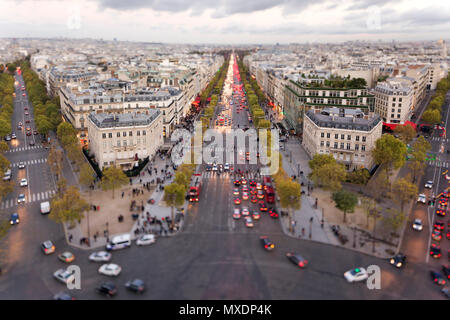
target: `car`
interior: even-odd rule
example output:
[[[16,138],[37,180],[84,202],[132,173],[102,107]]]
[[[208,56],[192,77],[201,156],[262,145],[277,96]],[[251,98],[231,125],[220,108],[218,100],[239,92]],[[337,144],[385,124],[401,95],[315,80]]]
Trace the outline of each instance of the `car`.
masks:
[[[235,186],[240,186],[241,184],[240,180],[236,179],[237,180],[233,180],[235,181],[233,182]]]
[[[249,182],[249,186],[252,187],[256,187],[256,182],[254,180],[250,180]]]
[[[13,225],[19,224],[19,222],[20,222],[18,213],[12,213],[10,217],[10,224]]]
[[[349,283],[363,281],[367,279],[368,278],[368,274],[366,270],[367,269],[361,268],[363,267],[359,267],[350,270],[344,273],[344,277]]]
[[[233,195],[238,196],[239,196],[240,191],[239,190],[238,188],[234,188],[233,193]]]
[[[238,198],[235,198],[234,200],[234,204],[239,205],[241,202],[242,201]]]
[[[433,186],[433,181],[430,180],[426,182],[424,186],[426,188],[427,188],[431,189]]]
[[[119,265],[110,263],[112,264],[103,264],[98,270],[99,273],[104,275],[111,276],[118,276],[121,272],[122,269],[121,268]]]
[[[248,185],[243,185],[242,188],[242,192],[244,192],[248,193],[249,191],[248,187],[246,186]]]
[[[24,110],[28,110],[28,107],[24,107]]]
[[[11,139],[16,139],[17,137],[15,133],[12,133],[11,135]]]
[[[262,212],[267,212],[268,208],[267,207],[263,201],[259,201],[258,206],[259,204],[259,210]]]
[[[406,261],[406,257],[404,254],[400,253],[399,253],[390,259],[390,264],[398,268],[399,268],[403,267]]]
[[[61,291],[61,292],[56,293],[53,297],[53,300],[75,300],[75,298],[71,296],[71,295],[66,292]]]
[[[245,223],[246,227],[251,228],[254,226],[253,221],[251,217],[245,217]]]
[[[430,255],[434,258],[440,258],[441,256],[441,250],[440,246],[437,245],[433,243],[432,245],[431,243],[430,251]]]
[[[288,252],[287,254],[286,252],[286,257],[294,264],[301,268],[303,268],[307,266],[308,262],[306,259],[299,254],[293,253]]]
[[[434,229],[439,231],[443,231],[444,229],[444,222],[440,221],[436,221],[434,225]]]
[[[230,166],[229,163],[225,163],[224,167],[224,171],[229,171],[230,170]]]
[[[50,254],[55,252],[55,247],[51,241],[49,240],[42,242],[41,244],[41,248],[46,255]]]
[[[446,215],[446,210],[438,209],[436,211],[436,215],[443,217]]]
[[[17,202],[20,203],[24,203],[25,201],[25,195],[23,194],[19,194]]]
[[[27,184],[27,180],[28,179],[24,178],[22,180],[21,178],[20,185],[22,187],[29,185]]]
[[[117,293],[117,289],[115,285],[111,282],[104,282],[106,283],[102,283],[100,286],[96,287],[96,291],[101,294],[105,295],[109,297],[115,296]]]
[[[218,169],[217,165],[215,162],[212,167],[212,171],[217,171]]]
[[[139,279],[134,279],[126,282],[125,287],[129,290],[138,293],[142,294],[144,292],[145,288],[144,281],[143,281]]]
[[[247,180],[244,178],[241,179],[241,184],[244,185],[248,184],[247,183]]]
[[[423,224],[421,219],[417,218],[416,218],[413,223],[412,226],[413,229],[417,231],[422,231],[423,227]]]
[[[25,163],[23,162],[19,162],[18,167],[20,169],[24,169],[25,167]]]
[[[29,112],[27,111],[26,110],[24,114],[26,115],[29,115]]]
[[[152,244],[156,242],[156,239],[154,235],[152,234],[145,234],[141,236],[136,240],[136,245],[148,245]]]
[[[441,273],[434,271],[430,271],[430,274],[431,278],[435,284],[440,285],[445,285],[446,283],[446,281],[444,277]]]
[[[94,252],[89,256],[89,260],[95,262],[108,262],[111,260],[112,256],[112,254],[108,252],[104,251],[97,251],[99,252]]]
[[[75,257],[71,252],[66,251],[58,255],[58,259],[66,263],[70,263],[74,261]]]
[[[449,198],[449,194],[448,190],[444,190],[442,193],[442,196],[446,198]]]
[[[257,183],[256,186],[257,190],[262,190],[263,187],[261,183]]]
[[[205,168],[206,171],[211,171],[212,169],[212,164],[207,164]]]
[[[241,215],[240,214],[240,210],[237,208],[234,209],[233,218],[236,219],[240,219]]]
[[[59,270],[55,271],[53,275],[55,279],[66,284],[72,283],[74,279],[74,275],[73,272],[69,272],[68,270],[64,269],[57,269]]]
[[[448,288],[443,288],[441,291],[444,295],[445,296],[448,298],[450,298],[450,289]]]
[[[267,236],[261,236],[260,239],[262,245],[264,249],[268,251],[272,251],[274,249],[275,245],[271,242]]]
[[[27,132],[26,135],[27,136],[31,136],[32,133],[31,132]]]
[[[33,133],[34,135],[38,135],[38,131],[36,130],[34,130]]]
[[[254,211],[252,217],[253,215],[253,219],[255,220],[259,220],[260,218],[260,213],[258,211]]]
[[[22,96],[26,96],[25,92],[24,94],[23,92]]]
[[[270,208],[269,213],[269,215],[273,218],[278,218],[279,216],[279,215],[276,209],[274,208]]]
[[[250,213],[248,208],[246,207],[245,206],[242,210],[242,215],[245,216],[249,216]]]
[[[257,193],[256,187],[251,187],[249,192],[250,192],[251,195],[256,195]]]
[[[443,265],[442,268],[442,272],[445,277],[447,277],[447,279],[450,279],[450,265]]]
[[[440,241],[442,238],[442,233],[440,231],[436,230],[435,229],[432,233],[432,239],[436,241]]]
[[[248,200],[249,198],[249,194],[247,192],[243,192],[242,197],[243,200]]]
[[[18,125],[17,127],[19,131],[20,130],[22,129],[22,125]]]
[[[426,201],[426,195],[424,194],[419,194],[417,201],[418,202],[424,203],[425,205]]]
[[[258,201],[257,197],[255,196],[257,195],[252,195],[250,199],[251,202],[253,203],[257,203]]]
[[[6,135],[4,139],[6,140],[4,141],[10,141],[11,140],[11,136],[7,135],[7,137]]]
[[[444,207],[448,206],[448,199],[443,197],[442,196],[439,200],[439,205],[443,206]]]
[[[26,131],[31,131],[31,129],[28,125],[26,128]]]

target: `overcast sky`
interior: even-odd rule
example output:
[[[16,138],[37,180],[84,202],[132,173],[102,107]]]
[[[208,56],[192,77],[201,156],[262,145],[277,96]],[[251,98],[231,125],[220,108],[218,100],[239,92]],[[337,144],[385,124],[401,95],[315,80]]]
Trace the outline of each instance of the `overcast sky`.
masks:
[[[58,0],[0,0],[0,37],[49,37],[94,38],[173,43],[213,43],[236,44],[247,43],[334,42],[349,40],[423,40],[450,39],[450,0],[342,0],[338,1],[320,0],[76,0],[72,1]]]

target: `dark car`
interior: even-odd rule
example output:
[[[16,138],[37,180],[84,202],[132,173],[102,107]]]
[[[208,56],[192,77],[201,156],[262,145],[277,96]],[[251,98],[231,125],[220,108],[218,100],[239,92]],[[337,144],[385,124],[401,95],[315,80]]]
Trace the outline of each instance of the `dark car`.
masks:
[[[256,187],[256,181],[252,180],[249,181],[249,186],[252,187]]]
[[[440,246],[436,245],[437,244],[432,244],[430,248],[430,255],[434,258],[440,258],[441,256],[441,250]]]
[[[275,246],[274,245],[268,238],[267,236],[261,236],[260,239],[264,249],[267,249],[265,250],[269,251],[273,250]]]
[[[398,254],[391,258],[390,260],[390,264],[396,266],[398,268],[400,268],[405,264],[406,260],[406,256],[404,254],[400,253],[398,253]]]
[[[286,257],[294,264],[300,267],[301,268],[305,268],[308,263],[308,262],[305,258],[298,254],[292,253],[286,253]]]
[[[446,210],[438,209],[437,208],[436,213],[437,215],[443,217],[446,215]]]
[[[240,180],[234,180],[234,185],[236,186],[240,186],[241,184]]]
[[[262,212],[266,212],[268,209],[264,202],[262,201],[261,201],[258,203],[260,211]]]
[[[430,270],[430,274],[431,278],[434,282],[435,283],[439,285],[445,285],[446,283],[446,281],[444,277],[439,272],[431,271]]]
[[[443,231],[444,229],[444,222],[440,221],[436,221],[434,225],[434,229],[439,231]]]
[[[145,289],[144,283],[142,280],[138,279],[134,279],[129,281],[125,284],[125,286],[126,288],[131,291],[138,293],[143,293]]]
[[[111,297],[117,294],[117,289],[115,285],[113,283],[109,282],[105,282],[98,287],[96,289],[97,292],[106,296]]]
[[[35,146],[35,142],[34,141],[30,141],[29,144],[31,146]]]
[[[273,218],[278,218],[279,216],[279,215],[275,208],[271,208],[269,211],[269,215]]]
[[[76,299],[69,294],[65,292],[60,292],[56,294],[55,294],[53,298],[55,300],[74,300]]]
[[[10,220],[10,224],[12,225],[19,224],[19,217],[18,213],[15,213],[11,214]]]
[[[442,268],[442,272],[445,277],[447,277],[447,279],[450,279],[450,266],[448,265],[443,265]]]

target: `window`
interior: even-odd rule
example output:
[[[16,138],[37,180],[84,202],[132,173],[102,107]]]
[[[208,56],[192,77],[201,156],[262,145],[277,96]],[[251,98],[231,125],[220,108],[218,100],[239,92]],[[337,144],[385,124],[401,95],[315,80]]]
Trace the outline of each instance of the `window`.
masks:
[[[125,137],[126,137],[126,132],[123,132],[122,136]]]
[[[336,134],[335,135],[335,139],[338,139],[338,136],[340,135]]]
[[[327,138],[330,138],[330,133],[327,133]]]
[[[393,114],[391,114],[391,118],[394,118],[395,115]]]
[[[399,101],[400,102],[402,102],[402,98],[400,96]]]
[[[106,149],[106,141],[103,141],[103,149]],[[105,152],[105,151],[104,150],[104,152]]]
[[[355,144],[355,151],[358,151],[359,149],[359,144]]]
[[[132,131],[130,131],[129,134],[130,138],[132,135]]]
[[[360,139],[360,137],[358,136],[356,136],[356,141],[359,141]]]
[[[140,145],[140,138],[137,138],[137,144]]]
[[[126,147],[127,145],[127,140],[123,140],[123,146]]]
[[[351,140],[351,135],[347,135],[347,140]]]
[[[336,141],[334,144],[334,148],[337,149],[338,148],[338,144]]]
[[[325,146],[324,145],[324,141],[321,141],[320,144],[321,147]]]
[[[340,149],[344,149],[344,143],[340,143]]]
[[[110,138],[112,138],[112,133],[109,133],[108,136]]]
[[[348,151],[349,149],[350,151],[350,143],[347,143],[346,147]]]
[[[330,147],[330,142],[328,141],[326,141],[326,147]]]
[[[120,141],[119,139],[117,142],[117,147],[120,147],[121,146]]]
[[[365,145],[362,145],[361,147],[361,151],[365,151]]]
[[[343,134],[341,134],[341,139],[344,140],[345,139],[345,135]]]
[[[106,133],[103,133],[102,136],[103,139],[106,139]]]
[[[363,136],[362,138],[362,142],[366,142],[366,136]]]
[[[140,131],[137,131],[137,136],[140,136]]]
[[[143,137],[144,136],[146,135],[146,131],[144,129],[142,132]]]
[[[322,132],[321,134],[321,138],[324,138],[324,133]]]

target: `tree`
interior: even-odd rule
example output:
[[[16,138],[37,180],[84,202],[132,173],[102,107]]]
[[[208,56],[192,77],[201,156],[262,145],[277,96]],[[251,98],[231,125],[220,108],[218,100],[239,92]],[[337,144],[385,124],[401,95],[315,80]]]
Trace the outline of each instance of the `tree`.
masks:
[[[73,142],[77,142],[76,134],[76,130],[75,129],[70,123],[66,122],[62,122],[57,128],[57,136],[63,145],[64,146],[71,144]]]
[[[388,209],[387,210],[388,215],[382,218],[383,222],[384,225],[391,228],[393,232],[397,232],[398,228],[402,225],[406,218],[406,215],[401,211],[392,208]]]
[[[91,204],[92,200],[91,199],[92,195],[92,191],[91,186],[93,186],[95,179],[95,174],[92,168],[88,163],[85,163],[81,166],[79,178],[79,183],[83,186],[89,189],[89,198]],[[90,238],[90,225],[89,221],[90,205],[87,210],[88,238]]]
[[[73,143],[71,144],[66,146],[67,154],[70,160],[77,164],[77,165],[81,165],[83,161],[83,157],[80,146],[78,143]]]
[[[346,220],[346,214],[353,211],[358,201],[357,196],[354,194],[345,190],[341,189],[342,190],[332,193],[332,197],[336,204],[336,208],[344,212],[344,217],[343,221],[345,224]]]
[[[368,186],[370,195],[378,202],[380,202],[390,189],[389,175],[387,174],[386,170],[381,170],[374,179],[370,181]]]
[[[372,156],[375,162],[380,165],[384,165],[384,169],[389,173],[393,168],[397,169],[403,166],[406,160],[405,159],[407,150],[405,144],[400,140],[389,134],[385,134],[375,142],[375,147],[372,151]]]
[[[336,161],[334,157],[330,154],[315,154],[313,157],[313,159],[309,161],[309,166],[311,169],[313,171],[319,167],[320,167],[325,164],[330,163],[336,163]]]
[[[49,152],[47,161],[50,167],[51,172],[56,175],[57,179],[58,180],[62,172],[63,157],[63,153],[61,149],[57,149],[52,145]]]
[[[408,168],[411,170],[413,179],[413,180],[411,181],[416,182],[417,178],[421,176],[424,172],[426,166],[425,163],[418,160],[413,160],[408,163]]]
[[[441,121],[441,111],[436,109],[427,109],[423,114],[421,120],[424,122],[431,124],[439,124]]]
[[[369,225],[369,219],[372,215],[372,213],[374,209],[376,206],[376,201],[373,199],[368,197],[365,197],[361,198],[361,205],[367,218],[367,222],[366,226],[368,229]]]
[[[410,182],[408,178],[399,178],[395,182],[394,181],[392,195],[393,193],[393,199],[396,203],[400,204],[401,210],[402,213],[404,210],[404,204],[408,201],[412,200],[416,197],[418,193],[418,189],[417,185],[416,185],[411,182]]]
[[[1,141],[0,144],[0,153],[3,153],[9,150],[9,146],[5,141]]]
[[[2,177],[3,177],[3,173],[9,169],[10,167],[10,161],[2,154],[0,154],[0,172],[2,173]]]
[[[185,176],[187,175],[183,172],[179,171],[175,173],[174,181],[175,183],[183,185],[186,189],[189,187],[190,183],[190,176]]]
[[[51,202],[52,211],[49,216],[52,220],[58,223],[70,222],[73,223],[74,221],[82,219],[83,217],[82,213],[89,208],[89,204],[81,198],[79,191],[75,186],[69,186],[66,191],[62,196],[53,198]]]
[[[1,180],[0,181],[0,201],[8,194],[14,190],[14,186],[13,182],[9,181],[4,181],[3,179]]]
[[[292,214],[293,210],[299,210],[301,207],[301,185],[289,179],[278,182],[276,186],[278,194],[280,198],[280,203],[283,208],[287,208],[289,213],[289,227],[292,233]]]
[[[314,170],[311,172],[310,177],[314,184],[319,186],[326,190],[336,191],[342,189],[342,182],[346,180],[347,173],[343,164],[337,163],[333,157],[334,162],[326,163],[319,167],[314,167]]]
[[[11,133],[11,124],[7,121],[3,119],[0,119],[0,137],[3,137]]]
[[[365,185],[368,181],[370,177],[370,174],[368,170],[364,168],[362,169],[355,170],[352,172],[347,173],[347,181],[351,183],[360,184]]]
[[[186,190],[185,185],[176,183],[172,183],[164,187],[164,195],[163,199],[166,203],[167,205],[171,207],[171,226],[173,229],[174,223],[174,207],[176,206],[178,207],[183,205],[185,200]]]
[[[416,130],[410,125],[409,124],[407,125],[399,125],[394,129],[394,133],[400,136],[400,139],[406,144],[407,144],[414,138],[416,134]]]
[[[412,152],[411,154],[414,159],[423,162],[425,162],[427,152],[431,150],[431,145],[421,134],[418,139],[413,143],[412,148]]]
[[[124,185],[128,183],[128,179],[124,172],[121,169],[114,166],[110,166],[103,170],[103,174],[101,182],[101,186],[102,190],[112,190],[112,197],[114,200],[114,193],[115,189],[119,188]]]

